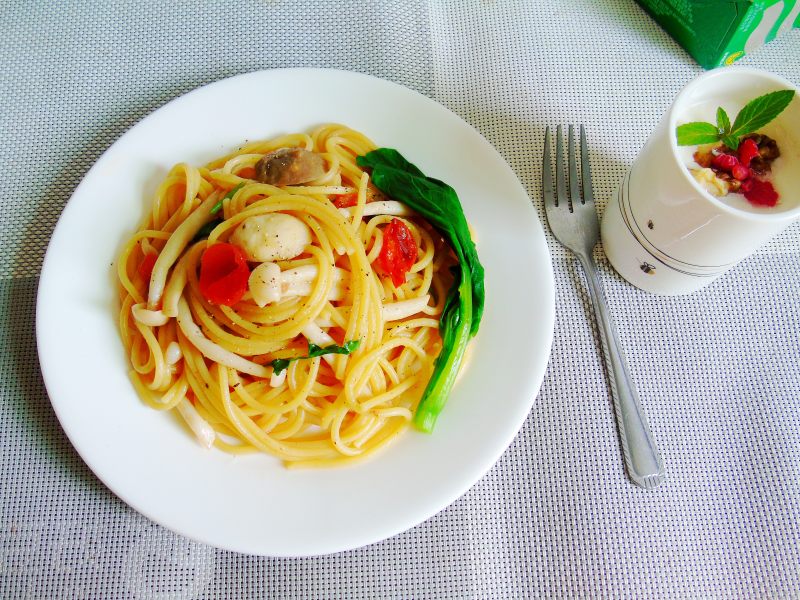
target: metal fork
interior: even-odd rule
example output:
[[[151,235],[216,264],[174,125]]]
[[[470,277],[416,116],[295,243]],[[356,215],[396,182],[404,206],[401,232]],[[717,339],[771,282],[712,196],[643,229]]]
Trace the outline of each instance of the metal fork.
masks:
[[[562,128],[559,124],[556,135],[556,171],[554,188],[550,149],[550,127],[546,131],[543,159],[543,193],[548,223],[557,240],[576,255],[583,268],[588,284],[589,296],[594,309],[611,390],[626,467],[632,481],[642,487],[652,489],[664,481],[664,466],[653,439],[628,370],[612,317],[609,311],[597,273],[597,267],[593,257],[593,249],[599,239],[599,225],[594,203],[586,138],[584,127],[580,125],[581,178],[578,173],[573,126],[568,127],[568,178],[564,169]]]

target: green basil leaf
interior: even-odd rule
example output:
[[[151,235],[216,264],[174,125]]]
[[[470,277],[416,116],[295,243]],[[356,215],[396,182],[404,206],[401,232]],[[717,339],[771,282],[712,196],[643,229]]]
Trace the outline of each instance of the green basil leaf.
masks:
[[[792,100],[795,94],[794,90],[780,90],[763,95],[749,102],[738,114],[732,127],[731,134],[740,137],[749,133],[753,133],[770,122],[786,108]]]
[[[692,122],[681,125],[676,128],[677,142],[679,146],[698,145],[717,142],[720,137],[717,127],[711,123],[703,122]]]
[[[287,369],[292,359],[276,359],[270,362],[273,369],[275,375],[279,375],[286,369]]]
[[[730,133],[731,125],[729,117],[723,107],[718,107],[717,112],[717,124],[718,132],[721,136]]]
[[[318,346],[309,342],[308,358],[311,358],[328,354],[340,354],[347,355],[359,347],[360,343],[360,340],[352,340],[347,342],[342,346],[335,345],[335,344],[323,347]]]
[[[349,340],[351,341],[346,341],[343,346],[347,353],[350,353],[354,351],[359,348],[360,344],[360,340]]]
[[[343,346],[339,346],[334,344],[323,347],[310,343],[308,345],[308,352],[307,356],[303,356],[284,359],[275,359],[269,363],[273,368],[274,374],[278,375],[288,367],[290,363],[299,360],[317,357],[328,354],[338,354],[347,355],[356,350],[360,345],[360,340],[351,340],[345,342]]]

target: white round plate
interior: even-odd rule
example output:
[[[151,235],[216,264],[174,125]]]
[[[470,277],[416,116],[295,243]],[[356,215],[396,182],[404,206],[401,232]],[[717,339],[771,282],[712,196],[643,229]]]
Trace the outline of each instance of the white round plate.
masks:
[[[136,125],[106,151],[74,192],[54,231],[42,269],[37,302],[37,338],[41,367],[52,405],[71,442],[94,473],[119,497],[155,522],[195,540],[233,551],[274,556],[308,556],[347,550],[385,539],[428,519],[467,491],[497,460],[521,427],[537,394],[549,358],[554,318],[554,290],[550,259],[542,229],[531,202],[512,170],[481,135],[438,103],[404,87],[364,75],[333,70],[289,69],[250,73],[210,84],[169,102]],[[149,208],[156,186],[176,162],[200,165],[239,146],[242,142],[310,129],[325,122],[340,122],[366,134],[380,146],[395,147],[427,174],[447,182],[457,190],[475,234],[479,255],[486,269],[486,310],[478,336],[472,341],[468,362],[432,435],[410,430],[382,452],[361,464],[327,470],[286,470],[277,459],[264,455],[233,456],[202,448],[172,415],[153,410],[142,404],[128,378],[126,359],[117,328],[115,257]]]

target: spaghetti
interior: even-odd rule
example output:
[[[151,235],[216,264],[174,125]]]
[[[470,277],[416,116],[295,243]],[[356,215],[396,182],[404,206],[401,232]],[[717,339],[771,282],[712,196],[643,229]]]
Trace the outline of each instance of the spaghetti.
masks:
[[[157,189],[151,212],[125,246],[118,260],[121,335],[130,360],[132,380],[143,401],[157,410],[175,410],[203,444],[233,453],[266,452],[279,458],[288,466],[323,466],[351,461],[369,454],[391,441],[408,426],[442,347],[438,327],[456,260],[434,228],[407,207],[380,194],[355,159],[376,148],[363,134],[333,123],[306,134],[294,134],[250,144],[201,168],[177,164]]]

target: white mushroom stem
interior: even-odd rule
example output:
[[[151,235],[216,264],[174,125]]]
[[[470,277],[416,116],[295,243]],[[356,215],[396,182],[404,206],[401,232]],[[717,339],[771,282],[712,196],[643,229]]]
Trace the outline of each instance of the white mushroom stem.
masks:
[[[336,344],[335,340],[326,332],[319,327],[316,323],[310,323],[300,331],[308,341],[320,347],[330,346]],[[334,355],[327,354],[320,357],[329,364],[333,365]]]
[[[171,366],[177,364],[181,360],[182,356],[182,351],[179,344],[175,341],[171,341],[168,345],[165,352],[165,356],[167,364]]]
[[[203,251],[204,245],[197,244],[191,248],[179,259],[165,288],[162,298],[162,312],[169,317],[173,317],[177,316],[178,308],[178,304],[188,280],[188,271],[191,265],[195,265],[197,261],[197,254]]]
[[[280,268],[276,263],[270,262],[264,262],[257,266],[251,273],[248,280],[248,286],[253,299],[258,306],[262,308],[268,304],[279,301],[281,297],[281,272]]]
[[[148,309],[146,304],[142,303],[139,303],[132,306],[131,309],[132,314],[135,320],[145,325],[153,327],[165,325],[170,318],[160,310],[157,311]]]
[[[304,327],[301,332],[308,341],[318,346],[322,347],[336,344],[335,340],[326,332],[323,330],[315,323],[311,323]]]
[[[212,447],[216,437],[216,433],[209,423],[203,419],[194,407],[188,400],[184,398],[177,404],[176,408],[197,438],[201,445],[209,449]]]
[[[149,284],[148,305],[149,309],[156,309],[160,303],[166,283],[168,271],[203,225],[214,218],[210,211],[218,200],[217,194],[212,194],[197,207],[174,231],[160,253],[154,265]]]
[[[311,294],[314,281],[319,276],[319,271],[317,265],[306,265],[281,272],[281,297],[303,296],[307,296]],[[349,273],[342,269],[335,267],[333,270],[333,283],[328,295],[328,300],[339,300],[343,299],[347,288],[349,284]]]
[[[248,360],[222,347],[205,337],[199,327],[193,320],[189,306],[185,298],[180,298],[178,306],[177,324],[187,338],[204,356],[225,366],[265,379],[272,375],[272,369]]]
[[[387,304],[383,305],[382,309],[382,313],[384,321],[394,321],[407,318],[423,311],[428,304],[430,298],[429,294],[424,296]]]
[[[285,382],[288,369],[284,369],[280,374],[275,374],[274,369],[269,382],[270,386],[274,388],[279,387]]]
[[[346,186],[338,186],[332,185],[326,186],[322,185],[318,186],[313,186],[308,185],[304,186],[287,186],[284,188],[286,192],[310,195],[312,194],[335,195],[343,195],[355,192],[354,188]]]
[[[410,217],[415,214],[413,210],[403,203],[389,200],[390,201],[381,201],[369,202],[364,206],[363,213],[364,217],[379,215],[384,215]],[[358,207],[348,207],[339,209],[343,216],[350,217],[355,213]]]
[[[249,283],[249,288],[254,300],[261,308],[272,302],[276,302],[289,297],[310,296],[315,281],[319,274],[319,268],[315,265],[305,265],[283,271],[274,263],[263,263],[251,272]],[[327,300],[343,300],[349,287],[349,273],[335,266],[333,270],[333,282]]]

